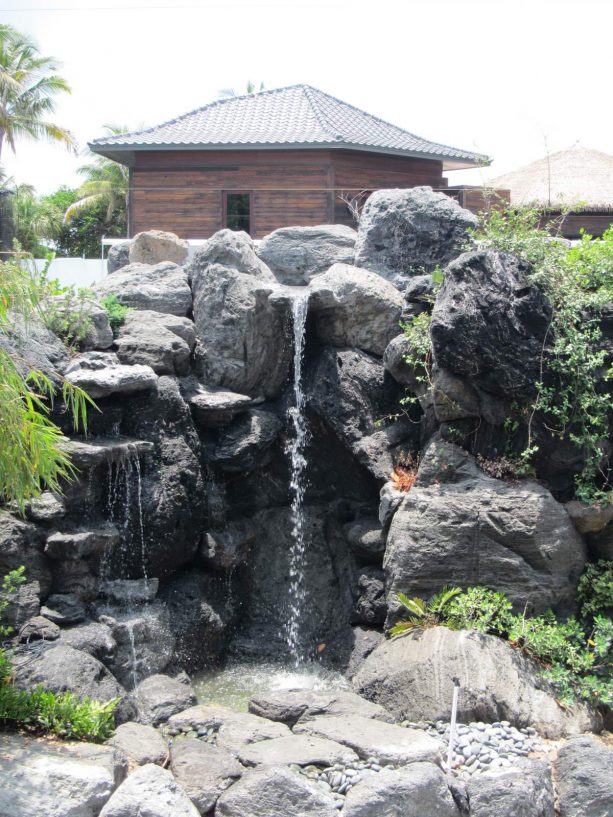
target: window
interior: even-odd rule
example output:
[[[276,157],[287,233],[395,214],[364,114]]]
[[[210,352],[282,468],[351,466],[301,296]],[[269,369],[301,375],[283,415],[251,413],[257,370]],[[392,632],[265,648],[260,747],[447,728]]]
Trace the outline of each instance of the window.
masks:
[[[251,193],[247,192],[224,192],[223,197],[223,226],[231,230],[240,231],[251,232]]]

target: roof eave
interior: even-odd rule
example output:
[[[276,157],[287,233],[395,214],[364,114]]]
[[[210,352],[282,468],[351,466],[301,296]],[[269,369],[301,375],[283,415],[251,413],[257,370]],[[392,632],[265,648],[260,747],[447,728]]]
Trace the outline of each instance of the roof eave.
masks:
[[[264,143],[227,143],[213,144],[207,143],[175,144],[157,144],[145,145],[133,143],[129,144],[106,145],[93,142],[87,145],[92,152],[126,165],[133,166],[135,152],[188,151],[201,151],[205,152],[220,151],[263,150],[298,150],[341,149],[438,161],[443,162],[443,170],[467,169],[488,166],[492,160],[486,156],[472,155],[471,158],[452,157],[442,153],[389,148],[344,142]]]

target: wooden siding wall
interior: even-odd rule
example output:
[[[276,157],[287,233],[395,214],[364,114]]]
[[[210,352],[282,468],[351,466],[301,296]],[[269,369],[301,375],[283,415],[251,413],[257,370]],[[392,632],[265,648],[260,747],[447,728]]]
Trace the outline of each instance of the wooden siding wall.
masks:
[[[305,226],[327,223],[352,223],[345,205],[338,198],[339,193],[393,187],[410,187],[425,184],[440,188],[445,185],[440,162],[341,150],[263,150],[259,151],[154,151],[137,153],[130,175],[130,235],[149,229],[169,230],[184,238],[207,238],[222,227],[222,191],[227,190],[253,191],[252,237],[259,238],[280,227],[296,225]]]
[[[439,189],[446,186],[447,180],[442,177],[442,162],[400,157],[388,156],[364,152],[339,150],[332,152],[332,165],[335,191],[334,204],[334,222],[356,227],[354,221],[340,195],[344,194],[350,196],[356,195],[363,191],[371,191],[388,188],[407,188],[426,185]]]

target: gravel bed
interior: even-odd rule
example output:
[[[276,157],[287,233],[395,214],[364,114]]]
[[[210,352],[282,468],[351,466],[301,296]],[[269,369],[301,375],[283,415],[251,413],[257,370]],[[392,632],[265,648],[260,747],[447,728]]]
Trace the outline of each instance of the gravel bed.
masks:
[[[451,769],[461,774],[471,774],[493,768],[510,766],[517,760],[534,752],[546,752],[548,747],[543,745],[535,729],[531,727],[518,729],[505,720],[489,724],[482,722],[472,722],[468,724],[456,724]],[[443,721],[437,721],[433,723],[417,723],[403,720],[399,725],[409,728],[420,729],[442,740],[447,748],[449,740],[450,723]]]
[[[213,726],[205,727],[195,724],[186,724],[180,727],[165,725],[160,730],[164,739],[179,739],[183,738],[198,739],[203,741],[212,745],[216,745],[217,739],[218,728]]]
[[[366,760],[346,760],[327,767],[320,767],[312,765],[302,767],[296,764],[290,765],[291,769],[305,776],[311,780],[326,793],[331,794],[334,798],[336,808],[341,809],[344,804],[344,797],[353,786],[368,776],[377,773],[385,768],[393,769],[398,767],[392,764],[381,764],[376,757],[370,757]]]

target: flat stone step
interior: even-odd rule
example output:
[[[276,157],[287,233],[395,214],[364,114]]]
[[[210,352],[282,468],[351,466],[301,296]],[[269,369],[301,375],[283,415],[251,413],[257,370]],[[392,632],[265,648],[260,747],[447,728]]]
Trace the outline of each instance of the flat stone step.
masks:
[[[427,761],[441,764],[443,744],[438,740],[418,730],[413,730],[356,715],[347,715],[331,716],[322,715],[307,721],[297,723],[293,731],[297,734],[306,734],[326,738],[350,747],[363,759],[375,756],[380,762],[399,764]]]
[[[81,470],[85,470],[106,463],[126,460],[131,456],[142,457],[153,452],[154,444],[149,441],[126,438],[96,438],[98,439],[87,441],[68,439],[63,443],[64,449],[71,459],[74,466]]]
[[[56,531],[47,538],[44,551],[49,558],[56,560],[76,560],[105,552],[109,548],[114,547],[120,540],[120,532],[113,524],[109,524],[95,530],[64,532]]]
[[[267,765],[271,766],[296,764],[301,766],[314,765],[320,765],[327,766],[344,761],[354,762],[358,760],[356,753],[346,746],[332,740],[306,735],[292,735],[287,737],[274,738],[246,745],[238,753],[238,758],[243,765],[250,766]]]

